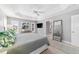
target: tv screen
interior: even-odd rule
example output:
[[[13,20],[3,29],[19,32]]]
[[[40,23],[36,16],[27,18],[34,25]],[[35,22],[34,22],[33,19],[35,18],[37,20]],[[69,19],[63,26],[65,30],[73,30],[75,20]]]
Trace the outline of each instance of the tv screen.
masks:
[[[43,24],[42,23],[38,23],[37,26],[37,28],[42,28],[43,26]]]

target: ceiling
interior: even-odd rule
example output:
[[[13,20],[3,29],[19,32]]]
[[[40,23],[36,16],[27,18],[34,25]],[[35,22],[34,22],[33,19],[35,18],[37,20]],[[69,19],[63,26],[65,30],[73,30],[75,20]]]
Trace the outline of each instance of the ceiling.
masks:
[[[42,19],[45,17],[47,17],[51,15],[66,9],[70,6],[72,5],[68,4],[2,4],[4,5],[0,5],[0,9],[4,12],[5,15],[13,17],[17,17],[25,19],[29,18]]]

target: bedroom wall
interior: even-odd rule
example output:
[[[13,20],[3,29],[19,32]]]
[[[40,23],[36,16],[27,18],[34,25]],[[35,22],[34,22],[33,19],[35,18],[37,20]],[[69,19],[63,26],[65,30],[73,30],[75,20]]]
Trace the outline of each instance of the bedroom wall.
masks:
[[[26,22],[24,20],[16,18],[11,17],[7,17],[7,24],[14,24],[20,27],[21,27],[20,21],[21,22]]]
[[[71,16],[67,14],[65,15],[56,16],[55,20],[54,18],[53,21],[56,20],[62,20],[63,24],[63,40],[66,41],[71,42]]]
[[[7,17],[7,24],[12,24],[18,26],[20,32],[22,28],[22,23],[26,23],[24,22],[31,24],[28,26],[31,26],[27,29],[30,30],[34,33],[36,32],[36,30],[32,31],[32,24],[36,24],[36,21],[34,21],[22,19],[11,17]],[[35,28],[37,27],[35,26],[34,26]],[[19,32],[18,31],[18,33],[19,33]]]
[[[46,21],[44,20],[39,20],[41,21],[37,21],[37,23],[43,23],[43,28],[37,28],[37,33],[42,35],[46,35]]]
[[[1,10],[0,11],[0,31],[4,31],[4,16],[5,16]]]
[[[64,14],[61,14],[57,16],[53,16],[53,17],[47,19],[47,21],[49,21],[53,23],[52,21],[57,20],[62,20],[63,22],[63,41],[70,42],[71,42],[71,16],[74,15],[79,14],[79,9],[75,10]],[[53,30],[52,31],[53,33]]]
[[[4,25],[3,27],[4,23],[3,25],[3,19],[0,15],[0,32],[4,30]]]

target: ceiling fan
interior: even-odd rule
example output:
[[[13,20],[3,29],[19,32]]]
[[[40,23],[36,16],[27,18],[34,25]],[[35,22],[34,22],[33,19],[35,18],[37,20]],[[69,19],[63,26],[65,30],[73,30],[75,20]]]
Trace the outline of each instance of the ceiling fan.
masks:
[[[38,10],[33,10],[33,14],[34,13],[38,16],[39,16],[45,12]]]

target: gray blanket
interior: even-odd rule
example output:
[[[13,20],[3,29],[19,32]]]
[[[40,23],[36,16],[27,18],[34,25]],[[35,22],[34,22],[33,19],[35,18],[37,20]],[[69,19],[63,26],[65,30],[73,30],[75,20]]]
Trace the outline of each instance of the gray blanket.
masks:
[[[47,37],[43,35],[36,34],[32,33],[34,34],[31,33],[31,34],[26,35],[28,34],[22,34],[17,36],[17,38],[16,43],[12,49],[8,50],[8,52],[6,53],[11,54],[28,54],[33,51],[37,49],[45,44],[49,44],[48,43]]]

